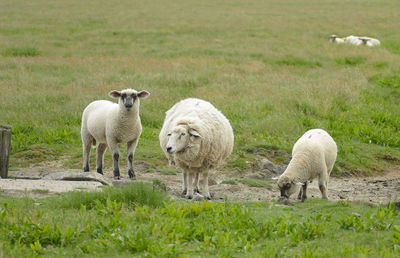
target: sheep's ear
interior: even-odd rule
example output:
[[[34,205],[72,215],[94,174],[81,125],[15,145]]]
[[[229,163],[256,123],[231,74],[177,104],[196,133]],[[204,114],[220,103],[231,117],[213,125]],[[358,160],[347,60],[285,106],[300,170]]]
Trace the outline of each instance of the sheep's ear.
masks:
[[[113,98],[119,98],[121,96],[121,92],[114,90],[109,92],[109,96]]]
[[[147,91],[144,90],[139,92],[138,91],[137,96],[140,98],[146,98],[151,94]]]
[[[299,185],[301,186],[305,184],[301,182],[298,182],[294,184]]]
[[[279,180],[280,176],[276,177],[270,178],[273,180]]]
[[[189,129],[189,133],[191,136],[200,137],[202,136],[194,129]]]

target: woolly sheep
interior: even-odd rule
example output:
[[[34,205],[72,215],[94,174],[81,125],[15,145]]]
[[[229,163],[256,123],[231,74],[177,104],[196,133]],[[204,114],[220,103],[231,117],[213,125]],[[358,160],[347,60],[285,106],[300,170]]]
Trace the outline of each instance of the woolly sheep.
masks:
[[[281,192],[281,197],[289,198],[292,194],[298,190],[301,184],[302,188],[299,193],[299,197],[303,202],[307,197],[306,193],[308,181],[318,178],[319,188],[324,199],[328,199],[327,192],[327,184],[337,156],[337,147],[335,142],[327,132],[321,129],[313,129],[306,132],[295,144],[292,151],[292,158],[287,168],[278,180],[278,186]]]
[[[118,144],[121,143],[127,143],[128,166],[129,168],[128,172],[130,179],[135,177],[133,166],[133,157],[142,129],[141,121],[139,115],[140,98],[146,98],[151,94],[146,91],[137,91],[133,89],[125,89],[121,91],[112,90],[108,95],[113,98],[118,98],[118,104],[107,100],[100,100],[90,103],[83,112],[82,119],[81,134],[83,146],[83,158],[84,172],[89,172],[89,158],[92,145],[97,146],[97,172],[103,174],[103,168],[104,152],[108,146],[113,154],[113,169],[114,177],[120,179],[119,165],[118,163],[120,154]]]
[[[338,38],[337,35],[332,35],[330,36],[330,40],[332,43],[336,43],[340,44],[345,43],[345,40],[342,38]]]
[[[165,120],[159,136],[161,147],[170,162],[183,170],[183,194],[189,199],[193,198],[194,190],[198,191],[198,182],[199,174],[202,174],[202,193],[209,200],[208,177],[209,172],[216,169],[232,152],[234,141],[234,137],[232,128],[227,118],[209,102],[199,99],[193,98],[189,98],[176,103],[171,109],[167,111]],[[195,180],[195,189],[193,189],[193,176]]]
[[[372,38],[363,36],[363,37],[358,36],[354,36],[352,35],[345,38],[339,38],[335,35],[331,35],[330,37],[330,41],[334,43],[340,43],[338,44],[344,43],[358,46],[363,45],[370,46],[368,47],[378,46],[380,45],[380,41],[377,39]]]
[[[359,37],[359,39],[363,41],[363,44],[368,46],[371,47],[376,46],[380,46],[380,41],[378,39],[370,38],[372,37],[367,37],[363,36],[365,37]]]
[[[358,46],[363,44],[363,42],[358,36],[354,36],[352,35],[345,38],[345,43]]]

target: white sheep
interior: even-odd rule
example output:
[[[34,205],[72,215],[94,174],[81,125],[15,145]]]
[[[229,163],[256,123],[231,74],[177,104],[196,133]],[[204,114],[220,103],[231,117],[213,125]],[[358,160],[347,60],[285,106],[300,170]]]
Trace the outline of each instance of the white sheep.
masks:
[[[332,35],[330,36],[330,40],[332,43],[336,43],[340,44],[345,43],[345,40],[342,38],[338,38],[337,35]]]
[[[359,38],[361,37],[350,35],[352,36],[349,36],[344,39],[345,43],[358,46],[361,45],[363,45],[363,41]]]
[[[183,170],[183,193],[189,199],[193,198],[194,189],[193,186],[193,179],[195,176],[195,190],[198,191],[198,179],[200,173],[203,177],[202,188],[203,195],[210,200],[208,185],[208,176],[209,172],[216,169],[232,152],[234,141],[234,137],[232,128],[227,118],[209,102],[199,99],[193,98],[189,98],[176,103],[171,109],[167,111],[165,120],[159,136],[161,147],[170,162]]]
[[[364,37],[359,37],[360,40],[362,40],[363,44],[370,47],[376,46],[380,46],[380,41],[378,39],[370,38],[372,37],[368,37],[362,36]]]
[[[327,192],[327,184],[337,156],[337,147],[335,142],[327,132],[321,129],[313,129],[306,132],[295,144],[292,151],[292,158],[287,168],[278,180],[278,186],[281,192],[281,197],[289,198],[292,194],[298,190],[300,185],[302,185],[302,190],[300,190],[299,197],[303,202],[307,197],[306,193],[308,181],[318,178],[319,188],[324,199],[328,199]]]
[[[83,158],[84,172],[89,172],[89,158],[92,145],[97,146],[97,172],[103,174],[103,168],[104,152],[108,146],[113,154],[113,169],[114,177],[120,179],[119,164],[119,150],[118,143],[127,143],[128,166],[129,168],[128,172],[130,179],[135,177],[133,166],[133,157],[142,129],[141,121],[139,115],[140,98],[146,98],[151,94],[146,91],[137,91],[133,89],[126,89],[121,91],[114,90],[109,93],[109,97],[118,98],[118,104],[107,100],[100,100],[90,103],[83,112],[82,119],[81,134],[83,146]]]

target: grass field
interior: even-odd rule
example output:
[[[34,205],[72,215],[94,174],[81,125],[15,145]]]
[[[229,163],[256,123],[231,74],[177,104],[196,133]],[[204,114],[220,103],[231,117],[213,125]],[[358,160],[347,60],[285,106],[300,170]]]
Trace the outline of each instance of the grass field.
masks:
[[[11,165],[15,167],[63,158],[66,167],[81,168],[80,121],[82,109],[94,99],[108,99],[107,94],[110,90],[130,87],[151,91],[151,97],[141,102],[141,113],[144,129],[135,158],[162,166],[166,165],[158,143],[158,134],[166,112],[176,101],[188,97],[208,99],[230,119],[235,133],[235,150],[232,159],[243,158],[250,161],[254,158],[247,151],[257,148],[268,150],[277,149],[289,154],[296,139],[308,129],[318,127],[327,130],[339,144],[339,155],[334,174],[355,173],[369,173],[383,170],[388,161],[400,159],[399,108],[400,90],[400,41],[396,34],[399,6],[395,0],[375,1],[258,1],[117,1],[57,1],[39,0],[28,3],[19,0],[0,3],[0,123],[13,126],[13,136]],[[383,41],[380,48],[355,47],[329,44],[328,37],[333,33],[343,36],[352,34],[373,36]],[[105,165],[110,166],[110,154]]]
[[[400,235],[399,212],[393,204],[386,207],[376,208],[344,202],[333,203],[323,200],[311,199],[306,202],[287,207],[277,206],[273,203],[250,203],[246,204],[202,202],[198,203],[170,202],[161,192],[155,192],[150,185],[136,184],[125,188],[107,188],[102,193],[69,193],[61,196],[35,201],[31,199],[15,199],[0,196],[0,256],[24,257],[41,255],[46,257],[73,256],[109,256],[127,257],[134,256],[167,257],[211,256],[226,257],[393,257],[400,255]]]
[[[202,0],[148,1],[126,0],[115,1],[41,0],[29,1],[0,1],[0,124],[7,124],[13,127],[11,162],[12,169],[38,164],[44,161],[62,161],[65,168],[82,168],[80,125],[82,110],[93,100],[106,98],[110,90],[130,87],[151,92],[151,96],[141,102],[141,118],[144,129],[134,159],[149,163],[163,174],[175,174],[179,172],[169,169],[157,139],[166,112],[176,101],[189,97],[197,97],[210,101],[229,118],[235,133],[235,148],[227,166],[244,170],[249,169],[257,153],[280,153],[287,158],[294,143],[308,128],[322,128],[328,131],[338,143],[339,153],[333,174],[337,176],[352,174],[378,174],[394,163],[400,164],[400,38],[398,34],[400,6],[397,0],[247,0]],[[0,195],[0,256],[132,256],[218,256],[383,257],[399,256],[400,244],[399,214],[394,206],[375,208],[343,202],[334,203],[310,199],[303,203],[281,208],[271,203],[175,203],[144,185],[132,189],[110,189],[100,193],[74,193],[37,201],[28,198],[16,199]],[[373,48],[329,44],[329,34],[371,36],[381,40],[382,46]],[[106,152],[105,168],[111,170],[111,154]],[[245,184],[260,187],[271,187],[252,180]],[[284,157],[273,157],[283,164]],[[232,179],[225,184],[237,184]],[[91,160],[94,169],[94,154]]]

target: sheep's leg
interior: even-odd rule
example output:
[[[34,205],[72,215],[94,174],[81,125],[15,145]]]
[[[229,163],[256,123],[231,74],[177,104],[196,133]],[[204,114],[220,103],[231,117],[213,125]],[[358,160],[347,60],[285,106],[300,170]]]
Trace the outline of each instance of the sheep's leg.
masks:
[[[183,190],[182,195],[186,196],[187,192],[187,179],[188,171],[187,173],[184,169],[183,172]]]
[[[192,199],[193,197],[193,179],[194,173],[195,172],[191,171],[186,172],[188,173],[187,178],[187,192],[186,196],[188,199]]]
[[[302,194],[303,196],[302,191],[302,186],[299,191],[298,198],[298,200],[301,200],[302,198]]]
[[[307,189],[308,183],[306,182],[302,185],[302,189],[301,193],[302,191],[301,201],[304,202],[307,198]]]
[[[319,177],[319,188],[321,192],[323,200],[324,199],[328,199],[327,192],[327,183],[328,179],[327,170],[326,167]]]
[[[127,147],[128,161],[128,172],[129,178],[134,179],[135,177],[134,169],[133,168],[133,156],[135,152],[138,142],[138,138],[134,140],[127,143]]]
[[[107,144],[103,143],[100,143],[97,148],[96,152],[97,166],[97,171],[99,174],[103,174],[103,169],[104,153],[107,147]]]
[[[194,192],[196,193],[200,193],[199,186],[199,173],[196,172],[195,174],[194,183]]]
[[[92,137],[88,134],[86,134],[82,133],[82,137],[83,155],[83,167],[84,172],[89,172],[90,169],[89,168],[90,154],[91,148],[93,141],[93,137]]]
[[[209,200],[211,200],[211,197],[209,192],[208,179],[208,171],[203,171],[202,174],[202,181],[203,179],[202,185],[203,195]]]
[[[113,170],[114,178],[116,179],[120,179],[119,163],[119,159],[120,155],[117,143],[112,142],[108,142],[108,145],[112,153],[113,157]]]

